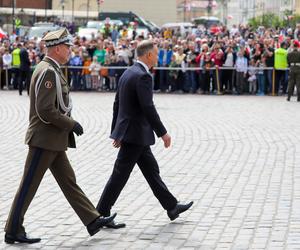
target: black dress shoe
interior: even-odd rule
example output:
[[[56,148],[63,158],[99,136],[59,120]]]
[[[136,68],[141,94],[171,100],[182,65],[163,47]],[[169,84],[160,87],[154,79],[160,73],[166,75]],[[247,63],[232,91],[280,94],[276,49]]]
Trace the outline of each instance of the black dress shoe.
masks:
[[[124,223],[116,223],[114,220],[109,223],[105,225],[105,227],[113,229],[125,228],[126,226],[126,224]]]
[[[169,218],[170,218],[171,221],[175,220],[178,216],[179,218],[179,214],[184,212],[190,208],[193,204],[193,201],[189,202],[191,203],[186,204],[182,204],[178,203],[173,209],[168,211],[167,213]]]
[[[287,99],[287,101],[290,101],[290,96],[288,96]]]
[[[111,222],[115,218],[117,214],[115,212],[112,216],[106,217],[101,216],[97,218],[92,222],[88,225],[87,226],[87,230],[90,235],[91,236],[92,236],[98,232],[101,228]]]
[[[19,235],[14,235],[7,233],[5,235],[5,242],[8,244],[14,244],[15,242],[24,243],[32,244],[33,243],[37,243],[41,241],[41,238],[28,238],[26,234],[26,233]]]

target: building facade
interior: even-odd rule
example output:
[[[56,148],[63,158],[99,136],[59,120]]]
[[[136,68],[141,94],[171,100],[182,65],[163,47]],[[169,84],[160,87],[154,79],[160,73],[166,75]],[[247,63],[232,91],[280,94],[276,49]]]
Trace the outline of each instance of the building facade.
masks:
[[[13,7],[18,8],[23,8],[42,9],[46,9],[44,8],[51,9],[52,7],[52,0],[36,1],[38,0],[25,0],[27,1],[21,0],[0,0],[0,7],[7,7],[12,8],[14,4],[15,6]]]
[[[67,11],[83,11],[92,16],[96,16],[94,12],[100,11],[107,12],[113,11],[114,12],[120,11],[124,12],[131,11],[136,14],[147,20],[149,20],[159,25],[169,22],[176,22],[177,18],[176,7],[176,0],[153,0],[149,1],[133,0],[104,0],[99,6],[96,0],[57,0],[52,0],[52,8],[55,9],[60,10],[63,8]]]
[[[295,0],[295,13],[299,15],[300,15],[300,0]]]
[[[230,25],[234,24],[245,23],[251,18],[255,17],[260,16],[267,13],[274,13],[280,15],[282,18],[284,15],[284,11],[290,11],[295,14],[296,13],[300,14],[300,0],[227,0],[228,8],[227,7],[228,12],[228,16],[232,17],[228,21]]]

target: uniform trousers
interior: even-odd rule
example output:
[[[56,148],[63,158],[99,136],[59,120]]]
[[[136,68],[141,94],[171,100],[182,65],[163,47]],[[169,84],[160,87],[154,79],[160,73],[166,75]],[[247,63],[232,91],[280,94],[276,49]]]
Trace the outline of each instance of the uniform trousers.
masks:
[[[170,210],[174,208],[178,202],[174,196],[170,192],[165,184],[160,177],[160,173],[158,164],[152,153],[150,146],[144,146],[128,143],[122,142],[117,158],[115,162],[113,171],[105,187],[97,206],[97,210],[102,214],[106,216],[110,215],[111,208],[115,203],[121,192],[127,182],[132,171],[136,163],[139,167],[153,192],[155,196],[159,201],[162,206],[165,210]]]
[[[289,74],[288,91],[288,96],[291,97],[293,95],[295,86],[296,84],[297,90],[297,97],[300,98],[300,69],[298,73],[298,71],[290,70]]]
[[[30,146],[26,161],[22,179],[19,187],[14,199],[9,215],[5,228],[6,232],[14,235],[23,234],[25,231],[23,224],[25,214],[36,192],[47,169],[49,168],[53,175],[68,201],[79,217],[85,226],[95,220],[99,215],[96,209],[77,184],[75,174],[68,159],[65,151],[51,151]]]

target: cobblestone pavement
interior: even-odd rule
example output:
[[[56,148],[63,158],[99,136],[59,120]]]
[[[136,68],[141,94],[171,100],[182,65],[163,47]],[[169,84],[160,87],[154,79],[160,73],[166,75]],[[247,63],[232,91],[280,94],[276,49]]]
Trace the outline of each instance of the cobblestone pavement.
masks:
[[[181,201],[195,201],[194,206],[174,222],[170,222],[165,212],[155,198],[138,168],[134,170],[114,209],[118,214],[117,220],[127,222],[127,228],[116,230],[104,229],[93,237],[89,237],[88,233],[63,196],[52,175],[48,171],[25,217],[26,228],[30,235],[42,237],[41,243],[32,245],[7,245],[1,242],[0,249],[115,249],[201,249],[205,250],[216,249],[300,249],[300,104],[293,100],[289,103],[282,97],[229,96],[169,95],[155,95],[155,102],[161,117],[173,139],[173,147],[164,150],[162,141],[158,140],[153,149],[159,163],[162,177],[172,192]],[[112,170],[117,151],[113,149],[108,138],[112,113],[113,94],[93,93],[72,93],[75,110],[72,115],[84,126],[85,134],[77,139],[78,149],[69,150],[68,155],[76,172],[78,183],[95,205]],[[17,92],[0,91],[0,154],[1,158],[0,171],[0,238],[2,242],[4,235],[3,229],[13,197],[19,184],[28,147],[23,144],[28,121],[28,96],[18,96]]]

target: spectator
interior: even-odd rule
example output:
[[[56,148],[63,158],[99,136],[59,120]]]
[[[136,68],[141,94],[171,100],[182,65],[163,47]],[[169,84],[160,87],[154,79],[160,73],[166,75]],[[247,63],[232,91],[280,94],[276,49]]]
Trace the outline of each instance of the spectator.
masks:
[[[81,75],[82,69],[79,67],[82,67],[83,63],[83,62],[80,56],[79,57],[79,52],[78,48],[75,48],[74,53],[74,54],[71,58],[69,64],[71,66],[70,73],[71,73],[72,89],[76,91],[81,89]]]
[[[204,56],[203,60],[200,62],[204,63],[200,66],[203,67],[203,92],[204,94],[208,94],[210,91],[210,84],[212,80],[211,68],[215,66],[214,63],[211,58],[210,52],[207,52]]]
[[[184,91],[185,73],[186,73],[185,69],[186,65],[186,54],[183,53],[183,47],[178,47],[178,52],[176,52],[174,53],[176,58],[176,64],[180,66],[183,69],[179,71],[177,81],[177,90],[180,92],[178,93],[183,93]]]
[[[247,57],[246,59],[244,49],[241,49],[238,53],[237,59],[236,62],[236,92],[238,95],[243,94],[245,87],[245,79],[247,74],[248,62]]]
[[[168,86],[167,92],[172,92],[177,90],[176,84],[178,76],[178,71],[176,70],[170,70],[168,71],[169,75],[168,80],[169,78]],[[170,65],[169,63],[169,68],[175,68],[179,66],[176,62],[176,57],[173,53],[171,60]]]
[[[2,57],[3,63],[3,67],[5,75],[5,77],[1,79],[5,79],[5,83],[8,88],[10,87],[11,83],[11,71],[12,61],[12,57],[10,53],[8,48],[5,48],[4,55]]]
[[[259,67],[258,72],[258,95],[262,96],[264,95],[265,87],[265,78],[264,69],[266,66],[266,56],[263,56],[262,59],[257,61],[256,66]]]
[[[83,55],[84,59],[82,73],[83,87],[83,89],[90,90],[92,89],[91,78],[90,71],[89,69],[92,62],[91,58],[88,53]]]
[[[224,55],[219,43],[216,43],[213,48],[213,50],[210,56],[211,56],[211,60],[213,61],[215,66],[220,67],[222,67],[224,59],[223,60]],[[220,88],[223,86],[222,85],[221,81],[222,77],[222,70],[219,70],[218,73],[215,71],[213,80],[214,78],[213,91],[216,90],[217,90],[221,92],[224,90]],[[219,81],[219,85],[217,84]],[[218,76],[218,80],[217,78]]]
[[[284,94],[286,93],[287,85],[286,73],[288,65],[287,62],[287,53],[288,55],[287,49],[286,51],[287,46],[285,42],[282,42],[279,48],[275,50],[275,55],[274,60],[275,60],[274,64],[275,70],[275,94],[277,94],[278,95],[281,88],[282,88],[282,94]]]
[[[112,68],[109,68],[108,70],[108,74],[110,87],[108,88],[112,91],[116,91],[117,84],[116,83],[116,77],[117,75],[116,70],[117,69],[111,67],[115,67],[117,66],[116,60],[117,61],[116,57],[114,54],[110,59],[110,64],[108,66]]]
[[[257,80],[256,76],[257,72],[256,67],[257,66],[254,58],[253,57],[250,61],[248,69],[248,75],[249,89],[249,93],[252,94],[256,94],[257,86]],[[259,60],[258,61],[259,63]]]
[[[93,60],[89,67],[89,70],[91,73],[92,88],[95,90],[98,90],[100,88],[99,83],[99,79],[100,69],[101,67],[98,61],[97,56],[95,56],[94,55]]]
[[[97,58],[98,63],[101,65],[103,65],[105,61],[106,55],[106,50],[104,48],[103,43],[104,42],[100,41],[98,43],[97,49],[94,51],[93,56],[96,56]]]
[[[171,60],[173,53],[173,52],[170,47],[168,41],[164,41],[163,46],[159,49],[158,56],[158,67],[168,67],[171,61]],[[158,71],[159,77],[160,75],[159,82],[160,90],[163,92],[167,90],[168,81],[169,81],[168,77],[168,73],[167,70],[160,70]]]
[[[237,56],[235,51],[233,49],[232,45],[229,45],[226,49],[224,55],[224,62],[223,67],[225,67],[222,74],[222,81],[223,87],[221,88],[228,92],[228,93],[232,93],[233,87],[233,68],[235,65]]]
[[[14,48],[12,52],[12,62],[13,84],[14,89],[19,89],[19,93],[20,95],[22,94],[20,91],[21,87],[20,82],[20,66],[21,62],[20,57],[20,52],[22,47],[21,43],[18,43],[18,44],[14,46]]]
[[[274,66],[274,49],[272,45],[272,40],[270,39],[266,39],[265,42],[265,51],[266,63],[266,67],[273,68]],[[272,92],[273,78],[273,69],[268,69],[266,70],[267,78],[267,83],[268,81],[267,87],[265,90],[265,91],[270,93]]]
[[[30,79],[31,75],[31,71],[30,69],[31,63],[29,59],[29,55],[27,50],[28,48],[28,43],[26,42],[24,42],[24,44],[20,51],[20,71],[19,90],[19,94],[22,95],[23,85],[23,81],[25,86],[27,90],[27,94],[29,95]]]
[[[105,67],[101,67],[100,72],[100,88],[103,90],[109,90],[109,81],[108,74],[108,70],[107,66],[108,67],[110,63],[110,60],[108,59],[106,59],[104,64],[103,66]]]
[[[125,71],[126,70],[125,66],[126,68],[128,65],[125,61],[123,57],[121,56],[123,55],[118,55],[117,60],[117,66],[119,67],[123,67],[125,68],[118,68],[116,71],[116,79],[117,89],[118,87],[118,83],[120,78]]]

